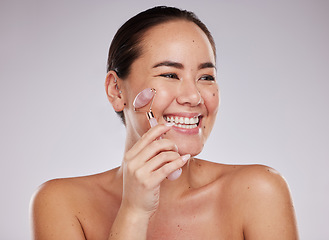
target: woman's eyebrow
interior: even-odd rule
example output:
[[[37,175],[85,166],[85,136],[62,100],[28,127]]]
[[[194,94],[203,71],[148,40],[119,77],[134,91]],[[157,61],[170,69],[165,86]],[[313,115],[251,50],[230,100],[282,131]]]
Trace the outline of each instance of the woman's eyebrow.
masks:
[[[179,63],[180,62],[168,61],[165,61],[158,63],[153,66],[153,68],[162,67],[160,66],[172,67],[180,69],[184,69],[184,68],[183,64]],[[211,62],[204,62],[206,63],[201,63],[198,67],[199,71],[201,69],[210,68],[214,68],[216,69],[215,65]]]
[[[216,70],[216,66],[211,62],[205,62],[207,63],[203,63],[199,65],[198,69],[201,70],[199,69],[211,68],[215,68]]]
[[[169,61],[165,61],[158,63],[153,66],[153,68],[156,68],[161,66],[174,67],[179,69],[183,69],[183,67],[184,69],[183,64],[177,62]]]

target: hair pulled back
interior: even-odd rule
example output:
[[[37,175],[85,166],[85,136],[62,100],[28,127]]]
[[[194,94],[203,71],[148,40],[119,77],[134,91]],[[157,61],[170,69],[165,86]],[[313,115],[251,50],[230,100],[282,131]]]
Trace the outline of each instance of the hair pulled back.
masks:
[[[109,51],[107,65],[107,72],[112,70],[115,71],[119,78],[124,79],[129,75],[131,66],[134,61],[141,56],[142,49],[141,44],[145,32],[153,27],[163,23],[175,20],[186,20],[194,23],[203,30],[212,46],[215,58],[216,58],[216,50],[215,43],[211,34],[207,27],[198,18],[193,12],[182,10],[174,7],[158,6],[144,11],[131,18],[120,27],[114,37],[110,46]],[[125,124],[125,121],[123,111],[122,111],[117,113]]]

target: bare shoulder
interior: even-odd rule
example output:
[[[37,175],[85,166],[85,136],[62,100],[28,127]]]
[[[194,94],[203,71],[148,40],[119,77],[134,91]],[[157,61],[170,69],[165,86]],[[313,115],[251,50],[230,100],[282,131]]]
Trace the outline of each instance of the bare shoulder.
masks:
[[[92,189],[93,182],[95,182],[96,175],[91,175],[93,176],[89,176],[70,178],[54,179],[46,182],[41,185],[34,194],[32,199],[34,204],[42,203],[46,203],[48,204],[54,202],[58,204],[65,201],[65,204],[69,204],[72,201],[74,201],[75,196],[86,193]]]
[[[216,163],[198,159],[195,159],[194,165],[195,165],[194,169],[196,169],[198,178],[205,179],[208,183],[212,182],[216,184],[222,184],[229,185],[233,191],[246,192],[246,193],[253,191],[259,191],[259,193],[268,194],[274,193],[276,194],[280,192],[283,194],[289,194],[288,186],[283,176],[276,170],[270,167],[263,165],[256,164],[254,165],[233,165]]]
[[[44,183],[38,188],[33,197],[34,201],[41,197],[44,200],[48,199],[50,201],[60,201],[65,199],[66,202],[69,202],[74,199],[74,196],[80,197],[81,193],[82,195],[86,194],[91,195],[96,191],[105,191],[109,192],[111,188],[111,182],[114,182],[116,169],[114,169],[106,172],[93,175],[89,175],[80,177],[66,178],[55,179],[48,181]],[[104,186],[109,186],[106,190]]]
[[[218,203],[231,206],[232,212],[228,214],[238,215],[238,221],[241,226],[241,230],[245,239],[264,239],[273,240],[298,239],[298,235],[294,209],[293,204],[288,185],[284,178],[279,172],[272,168],[264,165],[234,165],[220,164],[202,161],[197,163],[200,168],[204,165],[204,180],[208,177],[208,181],[215,189],[216,187],[220,201]]]
[[[71,208],[74,206],[75,199],[74,197],[80,184],[74,179],[55,179],[42,184],[32,197],[30,213],[31,213],[32,239],[70,239],[68,238],[77,239],[84,239],[84,233],[80,225],[78,218],[76,218],[74,209]],[[56,229],[63,229],[62,233]],[[71,226],[68,230],[65,226]],[[67,237],[62,237],[66,235]]]
[[[115,177],[114,170],[98,174],[80,177],[66,178],[58,179],[54,179],[46,182],[39,187],[35,193],[32,198],[32,203],[31,207],[44,207],[54,205],[56,205],[56,208],[61,209],[61,211],[65,209],[71,209],[71,211],[76,208],[85,203],[85,199],[89,199],[89,203],[95,197],[99,198],[105,196],[115,195],[115,191],[111,191],[111,183]],[[112,189],[116,189],[114,185]]]
[[[245,207],[246,211],[254,211],[264,205],[264,207],[271,205],[273,209],[274,203],[291,203],[291,198],[289,188],[287,183],[283,176],[276,170],[270,167],[263,165],[226,165],[223,176],[225,184],[229,186],[230,192],[236,196],[240,196],[240,205]],[[255,209],[250,208],[254,205]]]
[[[234,184],[238,187],[240,191],[245,190],[259,191],[259,193],[268,194],[281,192],[286,194],[288,190],[288,186],[282,175],[276,170],[270,167],[263,165],[240,165],[235,167],[236,171],[231,171],[231,179]]]
[[[294,208],[288,185],[283,176],[277,171],[270,167],[262,165],[245,165],[237,168],[237,170],[231,172],[230,180],[232,184],[232,190],[234,195],[239,196],[238,206],[242,215],[243,221],[244,234],[247,239],[298,239],[297,227]]]
[[[84,186],[83,181],[82,182],[80,178],[63,178],[59,179],[53,179],[46,182],[39,186],[35,193],[33,197],[34,199],[43,198],[49,198],[52,200],[58,200],[63,197],[71,195],[67,193],[72,193],[73,188],[75,190],[80,187]]]
[[[203,160],[199,159],[195,159],[194,168],[198,170],[198,176],[202,175],[202,177],[204,173],[204,177],[209,179],[210,182],[214,182],[220,184],[228,184],[236,190],[240,191],[246,189],[251,189],[252,186],[255,189],[263,190],[267,187],[268,190],[272,189],[273,191],[287,189],[287,184],[285,180],[279,172],[272,168],[264,165],[236,165],[216,163]]]
[[[56,179],[48,181],[40,186],[32,197],[30,210],[32,227],[33,239],[85,239],[85,233],[82,227],[82,223],[79,214],[82,214],[83,210],[91,207],[97,199],[101,199],[108,195],[104,189],[102,182],[104,178],[104,175],[108,176],[110,175],[106,173],[88,176],[72,178]]]

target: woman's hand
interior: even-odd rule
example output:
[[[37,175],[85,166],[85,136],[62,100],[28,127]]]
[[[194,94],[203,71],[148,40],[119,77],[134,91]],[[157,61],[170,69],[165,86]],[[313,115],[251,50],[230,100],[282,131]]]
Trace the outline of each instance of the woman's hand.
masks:
[[[149,217],[156,211],[159,203],[160,189],[160,183],[174,171],[182,167],[190,157],[189,155],[180,156],[176,145],[171,140],[165,139],[159,139],[160,136],[171,129],[172,125],[165,125],[161,124],[154,127],[144,134],[138,142],[125,154],[122,167],[123,169],[123,192],[121,208],[124,208],[136,214],[140,214]]]

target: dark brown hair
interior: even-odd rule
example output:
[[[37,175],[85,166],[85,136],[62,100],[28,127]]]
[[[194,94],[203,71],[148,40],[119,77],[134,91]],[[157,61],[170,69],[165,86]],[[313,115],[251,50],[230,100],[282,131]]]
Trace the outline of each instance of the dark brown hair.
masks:
[[[198,18],[193,12],[187,11],[172,7],[158,6],[144,11],[131,18],[119,28],[113,39],[109,50],[107,66],[107,72],[112,70],[115,71],[119,78],[124,79],[129,75],[131,65],[137,58],[141,56],[141,41],[146,31],[153,27],[163,23],[175,20],[186,20],[194,23],[203,30],[212,46],[215,58],[216,58],[216,50],[215,43],[211,34],[207,27]],[[117,113],[121,118],[124,124],[125,122],[123,111]]]

